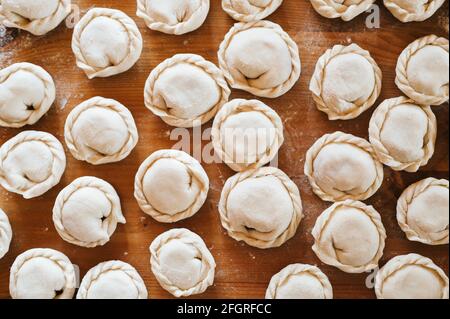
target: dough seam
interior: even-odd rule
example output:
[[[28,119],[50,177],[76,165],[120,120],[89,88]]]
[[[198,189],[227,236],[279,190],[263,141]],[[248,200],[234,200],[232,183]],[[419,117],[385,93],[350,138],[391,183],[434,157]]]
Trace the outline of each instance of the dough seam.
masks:
[[[241,13],[235,10],[233,4],[233,0],[222,0],[222,7],[225,12],[235,20],[242,22],[249,22],[262,20],[275,12],[282,4],[283,0],[273,0],[261,10],[254,13],[248,14]],[[247,2],[249,0],[241,0]]]
[[[429,18],[434,15],[437,10],[444,4],[445,0],[434,0],[428,1],[428,3],[424,5],[426,8],[425,12],[421,15],[414,13],[409,12],[405,9],[400,6],[392,0],[384,0],[384,4],[389,11],[399,20],[402,22],[423,21],[427,20]]]
[[[324,17],[329,18],[340,18],[346,22],[351,20],[360,14],[366,11],[371,7],[375,0],[362,0],[361,3],[348,6],[348,5],[339,4],[336,0],[310,0],[311,4],[318,13]]]

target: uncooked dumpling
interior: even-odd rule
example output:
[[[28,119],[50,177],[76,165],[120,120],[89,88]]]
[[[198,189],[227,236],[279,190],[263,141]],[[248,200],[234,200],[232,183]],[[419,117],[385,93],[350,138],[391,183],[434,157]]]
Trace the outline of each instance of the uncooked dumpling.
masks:
[[[282,4],[283,0],[222,0],[222,6],[225,11],[234,19],[238,21],[245,22],[259,21],[264,19],[276,11]]]
[[[424,21],[433,16],[438,9],[445,3],[445,0],[384,0],[384,4],[389,11],[399,20],[403,22]]]
[[[4,69],[0,70],[0,126],[16,128],[34,124],[49,110],[55,99],[55,85],[51,76],[42,68],[36,65],[28,63],[16,63]]]
[[[24,131],[6,142],[0,148],[0,184],[8,191],[22,195],[26,200],[40,196],[58,184],[65,170],[66,164],[66,158],[63,147],[59,141],[52,135],[48,133],[36,131]]]
[[[9,249],[12,237],[12,230],[8,217],[2,209],[0,207],[0,259],[5,256]]]
[[[430,259],[417,254],[410,254],[408,255],[398,256],[390,260],[384,267],[379,270],[375,279],[375,291],[378,299],[449,299],[449,280],[444,271],[435,264]]]
[[[212,130],[212,140],[216,155],[231,168],[236,171],[242,171],[248,169],[258,168],[268,163],[275,158],[284,141],[283,124],[281,119],[275,111],[265,104],[256,100],[251,100],[235,99],[224,105],[215,118]]]
[[[122,214],[120,200],[114,188],[108,183],[100,179],[93,177],[81,177],[74,181],[60,192],[55,202],[53,210],[53,221],[56,229],[60,236],[66,241],[75,245],[91,248],[104,245],[109,242],[110,238],[116,229],[118,223],[126,224],[126,220]]]
[[[172,223],[191,217],[200,210],[206,200],[209,189],[209,178],[200,163],[185,152],[174,150],[161,150],[154,153],[143,162],[139,169],[135,179],[135,197],[142,210],[159,222]]]
[[[383,166],[377,159],[373,148],[370,143],[363,139],[352,135],[339,132],[325,135],[318,140],[314,144],[307,153],[304,171],[308,178],[315,194],[323,200],[332,202],[341,201],[348,199],[357,200],[364,200],[370,198],[381,186],[384,176]]]
[[[230,90],[221,70],[211,62],[207,61],[198,55],[190,54],[178,54],[166,60],[156,67],[150,74],[145,85],[144,94],[146,107],[168,124],[177,127],[190,127],[199,126],[207,122],[215,116],[217,112],[228,100],[230,94]]]
[[[281,170],[271,167],[264,167],[254,170],[247,170],[228,179],[223,189],[219,205],[219,211],[222,224],[227,231],[229,236],[238,241],[243,241],[249,245],[263,249],[278,247],[294,236],[303,216],[302,202],[299,191],[295,183]]]
[[[79,299],[147,299],[148,293],[144,281],[134,267],[127,263],[115,260],[101,263],[89,270],[83,278],[80,285],[76,298]]]
[[[362,273],[376,268],[381,257],[382,257],[385,245],[386,233],[379,214],[373,207],[357,201],[348,200],[343,202],[338,202],[333,205],[322,213],[317,220],[312,232],[315,242],[312,248],[321,261],[329,265],[334,266],[347,273]]]
[[[288,266],[272,277],[268,288],[266,292],[266,299],[329,299],[333,299],[333,290],[328,278],[320,269],[312,265],[298,264],[294,264]]]
[[[330,120],[345,120],[354,119],[374,105],[381,92],[382,82],[382,73],[377,64],[368,51],[364,50],[356,44],[352,44],[348,46],[337,45],[327,51],[324,55],[320,57],[317,63],[316,68],[310,83],[310,90],[313,94],[313,97],[319,110],[326,113]]]
[[[138,134],[135,122],[131,113],[128,109],[117,101],[100,97],[94,97],[84,102],[73,109],[66,120],[65,127],[65,137],[66,143],[71,153],[76,159],[88,162],[95,165],[116,162],[120,161],[128,156],[137,144],[138,140]]]
[[[16,258],[10,270],[10,282],[9,286],[10,294],[13,299],[72,299],[76,288],[76,276],[74,267],[69,259],[65,255],[58,251],[51,249],[31,249],[23,253]]]
[[[416,241],[426,244],[433,245],[443,245],[449,243],[449,184],[448,180],[440,180],[433,178],[428,178],[412,185],[407,188],[399,199],[397,206],[397,219],[400,226],[407,236],[409,240]]]
[[[210,7],[210,0],[137,0],[137,16],[143,19],[150,29],[162,32],[168,34],[180,35],[188,33],[201,27],[205,21],[208,15]]]
[[[344,21],[349,21],[366,11],[372,6],[375,0],[310,0],[311,3],[316,11],[321,15],[327,18],[340,18]]]
[[[369,127],[369,133],[370,141],[373,146],[379,160],[384,164],[397,171],[404,170],[408,172],[417,172],[419,168],[426,165],[434,154],[437,131],[437,123],[436,118],[429,106],[422,106],[418,105],[413,101],[404,97],[400,97],[386,100],[379,106],[373,114]]]
[[[142,52],[143,42],[141,34],[136,24],[131,18],[121,11],[113,9],[101,8],[95,8],[88,11],[84,17],[76,24],[73,34],[72,41],[72,49],[75,55],[78,67],[82,69],[90,79],[97,77],[108,77],[125,72],[131,68],[138,60]]]
[[[194,233],[186,229],[173,229],[160,235],[151,243],[150,248],[151,257],[150,261],[152,271],[160,285],[170,293],[176,297],[186,297],[203,293],[207,288],[213,284],[214,280],[216,264],[214,259],[201,237]]]
[[[440,105],[448,101],[449,97],[449,43],[448,39],[433,35],[429,35],[419,39],[410,44],[402,53],[398,60],[396,71],[396,83],[400,90],[413,100],[422,105]]]
[[[235,24],[225,37],[219,48],[219,64],[232,88],[243,90],[260,97],[273,98],[279,97],[289,91],[299,79],[301,71],[301,63],[297,45],[279,25],[268,21],[258,21],[260,22],[240,23]]]
[[[0,23],[7,27],[23,29],[35,35],[43,35],[56,28],[67,16],[71,11],[71,0],[41,0],[37,1],[23,0],[2,0],[0,3]]]

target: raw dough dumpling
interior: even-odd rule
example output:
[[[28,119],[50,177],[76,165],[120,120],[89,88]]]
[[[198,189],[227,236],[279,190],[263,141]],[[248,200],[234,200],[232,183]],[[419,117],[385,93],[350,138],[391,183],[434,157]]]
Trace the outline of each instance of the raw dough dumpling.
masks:
[[[440,180],[433,178],[428,178],[412,185],[407,188],[399,199],[397,206],[397,219],[400,226],[407,236],[409,240],[431,245],[443,245],[449,243],[449,184],[448,180]]]
[[[417,254],[410,254],[408,255],[398,256],[392,259],[382,268],[378,272],[375,279],[375,291],[378,299],[449,299],[449,280],[444,271],[440,268],[430,259]]]
[[[215,118],[212,130],[212,140],[216,155],[232,169],[239,172],[248,169],[252,169],[261,167],[273,160],[277,154],[284,141],[283,124],[281,119],[275,111],[265,104],[257,100],[253,100],[235,99],[226,104],[218,113]]]
[[[424,21],[433,16],[438,9],[445,3],[445,0],[383,0],[386,7],[396,18],[402,22]]]
[[[135,196],[141,209],[156,220],[160,222],[169,223],[173,223],[190,217],[197,213],[203,205],[205,203],[209,189],[209,178],[200,163],[185,152],[174,150],[161,150],[154,153],[143,162],[138,171],[135,180]]]
[[[16,63],[4,69],[0,70],[0,126],[6,127],[17,128],[34,124],[49,110],[55,99],[55,85],[51,76],[42,68],[36,65],[28,63]]]
[[[210,0],[137,0],[137,16],[143,19],[150,29],[162,32],[167,34],[182,35],[193,31],[201,27],[205,21],[208,15],[210,7]]]
[[[125,224],[126,220],[122,214],[120,199],[114,188],[108,183],[103,180],[93,177],[82,177],[75,180],[69,185],[61,191],[56,199],[53,211],[53,221],[56,229],[60,236],[67,242],[83,247],[91,248],[105,245],[115,231],[118,223]]]
[[[276,11],[282,4],[283,0],[222,0],[222,6],[225,11],[234,19],[238,21],[245,22],[259,21],[264,19]]]
[[[419,39],[410,44],[401,54],[398,61],[396,71],[396,83],[400,90],[413,100],[422,105],[440,105],[449,101],[449,41],[445,38],[440,38],[434,35],[430,35]]]
[[[228,32],[220,46],[218,54],[219,58],[219,64],[232,88],[243,90],[260,97],[277,98],[290,90],[299,79],[301,72],[301,62],[297,45],[279,25],[268,21],[238,23]]]
[[[147,289],[143,280],[135,268],[129,264],[121,261],[115,260],[101,263],[89,270],[83,278],[80,285],[76,298],[81,299],[147,299],[148,295]]]
[[[12,237],[12,230],[8,217],[2,209],[0,207],[0,259],[5,256],[9,249]]]
[[[238,241],[243,241],[251,246],[263,249],[278,247],[294,236],[303,217],[302,201],[296,184],[281,170],[271,167],[265,167],[255,170],[247,170],[228,179],[222,191],[219,207],[219,211],[222,225],[227,231],[229,236]]]
[[[68,15],[71,11],[71,0],[41,0],[37,1],[25,0],[2,0],[0,3],[0,23],[7,27],[23,29],[37,36],[43,35],[56,28]]]
[[[51,249],[38,249],[29,250],[23,253],[16,258],[10,270],[10,283],[9,288],[12,299],[72,299],[76,288],[76,276],[74,267],[68,257],[58,251]]]
[[[382,257],[385,245],[386,233],[379,214],[372,206],[368,206],[361,202],[349,200],[336,203],[322,213],[317,220],[312,232],[315,242],[312,248],[320,260],[326,264],[336,267],[345,272],[350,273],[362,273],[376,268],[381,257]]]
[[[190,127],[199,126],[207,122],[215,116],[217,112],[228,100],[231,92],[221,70],[211,62],[207,61],[198,55],[190,54],[178,54],[166,60],[156,67],[150,74],[145,85],[144,93],[145,99],[145,104],[147,108],[169,125],[177,127]]]
[[[333,290],[328,278],[320,269],[312,265],[298,264],[294,264],[288,266],[272,277],[268,288],[266,292],[266,299],[333,299]]]
[[[160,285],[175,297],[186,297],[203,293],[207,288],[213,284],[214,280],[216,264],[214,259],[201,237],[194,233],[186,229],[173,229],[160,235],[151,243],[150,248],[151,257],[150,261],[152,271]]]
[[[345,120],[354,119],[374,105],[381,92],[382,84],[382,73],[377,64],[368,51],[364,50],[356,44],[352,44],[348,46],[337,45],[327,51],[324,55],[320,57],[317,63],[316,68],[310,83],[310,90],[313,94],[313,97],[319,110],[326,113],[330,120]]]
[[[373,146],[379,160],[384,164],[398,171],[404,170],[408,172],[417,172],[419,168],[426,165],[434,154],[437,131],[437,123],[436,118],[429,106],[422,106],[418,105],[413,101],[404,97],[400,97],[386,100],[377,108],[372,117],[369,127],[369,133],[370,141]]]
[[[141,34],[136,24],[131,18],[121,11],[113,9],[101,8],[95,8],[88,11],[84,17],[76,24],[73,34],[72,41],[72,49],[75,55],[78,67],[82,69],[90,79],[97,77],[108,77],[125,72],[131,68],[138,60],[141,54],[143,46],[143,42]]]
[[[324,17],[329,18],[340,18],[344,21],[349,21],[366,11],[372,6],[375,0],[310,0],[310,1],[314,8],[318,13]]]
[[[324,135],[311,147],[307,153],[304,171],[308,178],[315,194],[325,201],[336,202],[348,199],[357,200],[364,200],[370,198],[381,186],[384,176],[383,166],[377,159],[373,148],[369,142],[361,138],[340,132],[334,132],[336,133]]]
[[[8,191],[22,195],[26,199],[34,198],[42,195],[53,187],[58,184],[66,168],[66,158],[62,144],[52,135],[48,133],[36,131],[25,131],[20,133],[5,143],[0,148],[0,184]]]
[[[138,134],[135,122],[131,113],[127,108],[115,100],[98,97],[94,97],[84,102],[73,109],[66,120],[65,127],[65,141],[71,153],[76,159],[88,162],[95,165],[121,161],[129,155],[136,145],[138,141]]]

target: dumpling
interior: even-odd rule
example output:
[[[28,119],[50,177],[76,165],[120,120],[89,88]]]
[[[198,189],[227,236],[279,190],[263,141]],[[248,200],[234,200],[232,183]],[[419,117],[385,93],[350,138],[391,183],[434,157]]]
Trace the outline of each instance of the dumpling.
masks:
[[[234,19],[241,22],[249,22],[262,20],[264,19],[276,11],[282,4],[284,0],[222,0],[222,6],[224,10],[228,14]]]
[[[0,22],[7,27],[17,28],[25,30],[37,36],[43,35],[54,29],[68,16],[71,11],[71,0],[41,0],[37,1],[23,0],[2,0],[0,3]]]
[[[212,63],[204,59],[200,56],[192,54],[178,54],[166,60],[156,67],[150,74],[146,82],[144,92],[145,100],[145,104],[147,108],[169,125],[177,127],[197,127],[209,121],[215,116],[217,112],[228,100],[231,92],[221,70]]]
[[[0,259],[4,257],[7,253],[9,250],[10,245],[12,237],[12,230],[8,217],[2,209],[0,207]]]
[[[214,259],[201,237],[187,229],[172,229],[158,236],[151,244],[149,248],[151,256],[150,261],[152,271],[160,285],[175,297],[186,297],[203,293],[210,286],[214,283],[215,270],[216,264]]]
[[[75,180],[69,185],[61,191],[56,199],[53,210],[53,222],[58,233],[66,242],[83,247],[91,248],[105,245],[115,231],[118,223],[125,224],[126,221],[122,213],[120,199],[114,188],[108,183],[100,179],[93,177],[82,177]]]
[[[201,27],[205,21],[208,15],[210,7],[210,0],[137,0],[137,16],[143,19],[150,29],[162,32],[167,34],[182,35],[193,31]]]
[[[134,267],[127,263],[115,260],[113,261],[103,262],[90,269],[83,278],[80,285],[76,298],[81,299],[147,299],[148,295],[147,289],[142,278]]]
[[[413,101],[404,97],[399,97],[386,100],[377,108],[373,114],[369,127],[369,133],[370,141],[373,146],[379,160],[384,164],[397,171],[404,170],[408,172],[417,172],[419,168],[426,165],[434,154],[437,131],[437,123],[436,118],[429,106],[422,106],[418,105]]]
[[[62,144],[52,135],[48,133],[36,131],[24,131],[6,142],[0,148],[0,183],[6,190],[21,195],[26,199],[34,198],[42,195],[59,183],[66,167],[66,158]]]
[[[260,97],[276,98],[288,92],[296,83],[300,77],[301,71],[301,63],[297,44],[291,38],[278,24],[263,20],[263,21],[235,24],[225,37],[218,52],[219,64],[232,88],[243,90]]]
[[[324,17],[329,18],[340,18],[344,21],[349,21],[366,11],[375,3],[375,0],[310,0],[311,4],[318,13]]]
[[[0,126],[6,127],[17,128],[34,124],[50,109],[55,99],[55,85],[51,76],[42,68],[36,65],[29,63],[16,63],[4,69],[0,70]]]
[[[58,251],[51,249],[38,249],[40,248],[26,251],[18,256],[11,267],[9,288],[10,294],[13,299],[72,299],[76,288],[76,276],[74,267],[68,257]]]
[[[209,178],[200,163],[185,152],[174,150],[161,150],[154,153],[143,162],[136,175],[135,182],[135,191],[134,195],[137,200],[140,207],[144,212],[160,222],[169,223],[173,223],[190,217],[197,213],[203,205],[205,203],[209,189]]]
[[[95,165],[110,163],[121,161],[129,155],[136,145],[138,141],[138,133],[135,122],[131,113],[127,108],[115,100],[98,97],[94,97],[82,103],[73,109],[68,116],[65,125],[65,141],[71,153],[76,159],[88,162]]]
[[[72,42],[72,49],[75,55],[77,66],[85,72],[89,79],[97,77],[108,77],[125,72],[131,68],[138,60],[141,54],[143,46],[143,42],[141,34],[136,24],[131,18],[121,11],[113,9],[101,8],[95,8],[88,11],[76,25],[73,33]]]
[[[382,84],[382,73],[375,60],[373,59],[368,51],[364,50],[356,44],[352,44],[348,46],[337,45],[330,49],[322,56],[318,60],[315,71],[310,82],[310,90],[313,94],[313,97],[318,109],[327,114],[330,120],[345,120],[354,119],[374,105],[381,92]]]
[[[424,21],[433,16],[438,9],[445,3],[445,0],[384,0],[384,4],[389,11],[399,20],[403,22]]]
[[[215,150],[215,154],[231,168],[236,171],[242,171],[248,169],[258,168],[265,165],[275,158],[284,141],[283,124],[281,119],[275,111],[265,104],[256,100],[235,99],[224,105],[215,118],[212,130],[212,140]]]

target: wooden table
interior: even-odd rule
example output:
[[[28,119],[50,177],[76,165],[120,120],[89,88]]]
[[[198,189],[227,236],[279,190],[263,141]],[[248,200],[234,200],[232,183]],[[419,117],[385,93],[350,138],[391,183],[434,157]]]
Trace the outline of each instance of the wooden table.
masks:
[[[61,183],[43,196],[32,200],[26,200],[0,189],[0,205],[9,215],[14,233],[10,251],[0,262],[0,298],[8,298],[9,269],[17,255],[28,249],[39,247],[54,248],[67,254],[73,263],[79,265],[82,274],[102,261],[120,259],[136,267],[145,280],[151,298],[167,298],[171,296],[158,285],[150,269],[148,246],[156,236],[173,227],[187,227],[202,236],[216,259],[217,267],[215,282],[200,298],[263,298],[270,278],[281,269],[292,263],[317,264],[330,278],[336,298],[374,298],[374,291],[365,287],[369,274],[351,275],[322,264],[311,250],[313,242],[311,230],[319,214],[329,206],[314,195],[303,171],[305,153],[315,140],[324,134],[340,130],[367,138],[368,125],[373,109],[354,120],[332,122],[315,108],[308,86],[317,58],[332,45],[354,42],[371,52],[383,71],[383,91],[379,101],[401,95],[394,83],[396,61],[402,50],[415,39],[433,33],[443,37],[448,35],[448,2],[434,17],[423,23],[401,24],[381,4],[381,29],[368,29],[365,25],[365,15],[347,23],[320,17],[306,0],[285,0],[283,6],[269,19],[283,26],[299,45],[303,67],[301,79],[294,89],[282,97],[274,100],[262,100],[274,108],[281,116],[285,125],[286,141],[280,152],[279,166],[297,183],[302,195],[306,215],[295,237],[280,248],[267,250],[259,250],[237,242],[227,236],[220,224],[217,205],[224,182],[234,173],[223,164],[204,165],[211,181],[211,188],[208,199],[202,210],[192,218],[174,225],[159,224],[141,212],[133,196],[134,175],[141,162],[154,151],[172,147],[177,141],[170,141],[171,129],[144,107],[143,88],[149,72],[162,61],[177,53],[197,53],[217,64],[217,48],[234,21],[222,11],[219,0],[212,0],[210,14],[204,26],[195,32],[184,36],[170,36],[149,30],[135,14],[136,1],[103,0],[91,1],[74,1],[80,7],[82,15],[91,7],[113,7],[124,11],[137,22],[144,38],[145,46],[141,59],[131,71],[114,77],[89,81],[76,65],[71,49],[72,30],[63,25],[44,37],[35,37],[25,32],[8,31],[0,40],[0,68],[5,67],[13,63],[27,61],[43,66],[53,75],[57,88],[57,99],[49,113],[36,126],[24,128],[50,132],[63,142],[63,129],[65,120],[70,110],[84,100],[97,95],[116,99],[131,109],[138,126],[141,141],[129,157],[120,163],[96,167],[74,159],[67,150],[68,166]],[[66,243],[56,233],[51,218],[54,201],[59,191],[76,178],[90,174],[105,179],[114,185],[121,197],[127,224],[119,226],[111,241],[104,247],[85,249]],[[447,104],[433,108],[438,119],[439,129],[436,153],[430,164],[416,174],[400,173],[387,168],[383,187],[369,202],[381,213],[388,234],[387,245],[381,264],[398,255],[414,252],[430,257],[448,272],[449,262],[448,245],[435,247],[409,242],[397,224],[395,214],[396,200],[407,186],[426,177],[449,178],[448,136],[449,132]],[[1,128],[0,143],[16,135],[20,130]],[[233,97],[251,98],[249,94],[233,91]]]

